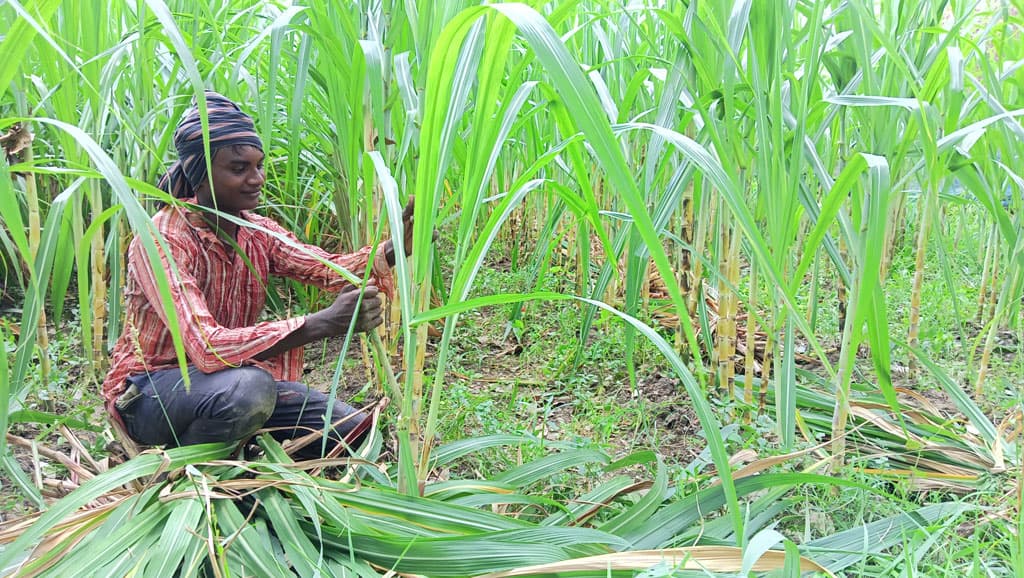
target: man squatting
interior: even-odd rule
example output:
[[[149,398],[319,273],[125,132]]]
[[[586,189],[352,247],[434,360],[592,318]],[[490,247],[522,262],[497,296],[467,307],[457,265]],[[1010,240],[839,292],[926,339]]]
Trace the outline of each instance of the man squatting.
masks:
[[[139,444],[176,446],[245,440],[263,427],[281,441],[324,430],[324,417],[331,406],[328,453],[339,444],[356,448],[369,428],[370,416],[301,383],[304,344],[346,333],[351,322],[356,332],[368,332],[382,323],[380,292],[393,292],[394,249],[390,240],[382,244],[373,262],[368,264],[371,246],[345,256],[304,244],[271,219],[249,212],[257,207],[265,180],[263,148],[252,119],[230,100],[214,92],[207,92],[212,179],[207,177],[199,107],[189,108],[174,132],[174,144],[179,157],[158,186],[176,198],[217,212],[200,211],[181,204],[162,206],[152,220],[164,239],[177,271],[160,249],[160,264],[169,281],[171,296],[187,358],[190,386],[186,389],[152,265],[138,236],[129,245],[125,288],[125,326],[112,354],[112,366],[102,386],[107,409]],[[339,294],[330,306],[309,315],[276,321],[257,321],[265,303],[269,275],[292,278]],[[370,278],[359,304],[359,290],[316,258],[320,257],[358,275],[370,267]],[[404,214],[406,251],[411,251],[412,200]],[[320,457],[321,443],[309,444],[298,456]],[[241,226],[218,215],[229,215],[259,228]],[[266,230],[290,240],[287,244]]]

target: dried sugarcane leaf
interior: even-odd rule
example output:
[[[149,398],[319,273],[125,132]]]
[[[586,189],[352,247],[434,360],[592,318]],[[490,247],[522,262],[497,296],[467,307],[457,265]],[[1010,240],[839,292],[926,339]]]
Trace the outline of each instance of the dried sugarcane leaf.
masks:
[[[590,572],[601,573],[626,570],[638,571],[660,566],[674,570],[697,570],[715,572],[739,572],[743,563],[743,552],[740,548],[720,546],[697,546],[685,548],[624,552],[527,567],[484,575],[480,578],[508,578],[522,576],[548,575],[563,572]],[[757,571],[781,570],[785,566],[786,554],[782,551],[768,551],[754,564],[752,570]],[[832,575],[828,570],[807,557],[800,557],[800,569],[805,572],[816,571]]]

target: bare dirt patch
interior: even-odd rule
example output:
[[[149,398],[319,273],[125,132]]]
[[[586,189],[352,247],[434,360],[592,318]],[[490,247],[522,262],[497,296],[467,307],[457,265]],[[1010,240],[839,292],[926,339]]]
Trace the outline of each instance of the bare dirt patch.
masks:
[[[628,398],[641,397],[649,402],[654,424],[654,439],[657,443],[655,449],[671,462],[686,464],[692,461],[699,453],[705,444],[698,434],[702,429],[688,396],[676,377],[655,374],[645,379],[638,380],[638,390],[635,395],[628,391],[619,391],[618,398],[621,403],[628,403]]]

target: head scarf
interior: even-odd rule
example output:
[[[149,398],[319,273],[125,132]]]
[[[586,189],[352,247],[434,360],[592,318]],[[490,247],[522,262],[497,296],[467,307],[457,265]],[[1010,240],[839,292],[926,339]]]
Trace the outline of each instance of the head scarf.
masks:
[[[195,196],[197,188],[207,179],[202,126],[198,105],[195,101],[193,106],[185,113],[178,125],[174,135],[174,142],[179,158],[161,179],[158,186],[176,198],[186,198]],[[211,157],[219,148],[236,145],[249,145],[262,149],[262,143],[257,133],[252,118],[246,114],[231,100],[213,91],[206,91]]]

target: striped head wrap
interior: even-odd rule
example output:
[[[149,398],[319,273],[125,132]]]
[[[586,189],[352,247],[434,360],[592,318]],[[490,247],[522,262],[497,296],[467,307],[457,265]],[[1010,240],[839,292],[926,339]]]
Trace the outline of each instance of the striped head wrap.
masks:
[[[181,119],[174,134],[174,142],[179,158],[159,181],[158,187],[176,198],[188,198],[194,196],[201,183],[207,180],[202,127],[198,104],[194,103]],[[256,131],[252,118],[246,114],[231,100],[213,91],[205,91],[207,105],[211,155],[215,154],[217,150],[225,146],[248,145],[262,149],[262,143]]]

